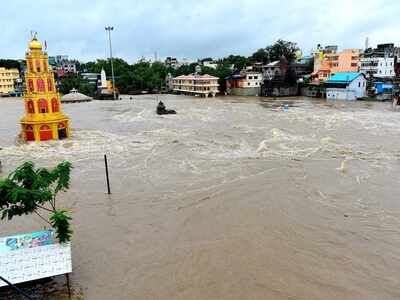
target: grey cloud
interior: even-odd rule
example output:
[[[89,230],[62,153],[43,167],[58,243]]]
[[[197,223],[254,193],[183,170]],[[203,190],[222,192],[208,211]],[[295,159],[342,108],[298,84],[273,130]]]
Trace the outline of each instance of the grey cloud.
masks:
[[[363,47],[365,37],[369,35],[371,43],[390,42],[400,43],[398,31],[400,21],[396,14],[400,9],[400,2],[379,0],[335,1],[315,0],[301,1],[297,0],[291,1],[248,0],[244,1],[222,0],[173,1],[159,0],[137,1],[122,0],[76,1],[58,1],[40,0],[36,2],[21,0],[2,4],[2,17],[0,21],[2,36],[0,48],[0,58],[23,58],[29,38],[29,30],[37,30],[41,40],[47,40],[50,54],[66,54],[71,57],[86,60],[104,57],[107,52],[107,41],[104,25],[114,25],[113,40],[115,55],[132,62],[142,56],[151,57],[156,50],[160,57],[170,56],[185,57],[194,59],[207,56],[220,57],[232,54],[248,55],[257,49],[272,43],[279,38],[294,41],[306,52],[319,43],[326,44],[338,44],[341,48],[350,47],[359,48]]]

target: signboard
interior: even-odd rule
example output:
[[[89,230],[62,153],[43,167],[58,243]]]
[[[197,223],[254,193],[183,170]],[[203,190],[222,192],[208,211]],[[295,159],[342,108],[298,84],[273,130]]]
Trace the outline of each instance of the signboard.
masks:
[[[0,238],[0,274],[13,284],[64,274],[72,272],[71,251],[70,243],[61,244],[57,243],[54,236],[55,232],[52,230],[46,230],[23,234]],[[7,284],[0,281],[0,287]]]

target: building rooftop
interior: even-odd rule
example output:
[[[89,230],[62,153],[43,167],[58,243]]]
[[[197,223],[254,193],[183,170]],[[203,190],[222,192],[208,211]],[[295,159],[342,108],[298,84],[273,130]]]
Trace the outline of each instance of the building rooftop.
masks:
[[[93,100],[92,98],[87,96],[83,94],[78,92],[77,90],[73,88],[69,93],[61,97],[61,102],[64,103],[69,103],[84,102],[88,102]]]
[[[216,77],[206,74],[202,75],[196,74],[192,74],[188,75],[181,75],[177,77],[173,78],[175,79],[198,80],[209,79],[213,79],[218,80],[218,77]]]
[[[362,76],[362,74],[358,72],[338,72],[331,76],[325,83],[349,83],[356,79],[357,77]]]
[[[276,60],[278,61],[274,61],[272,62],[267,64],[266,67],[274,67],[278,65],[279,65],[280,61],[281,60]]]

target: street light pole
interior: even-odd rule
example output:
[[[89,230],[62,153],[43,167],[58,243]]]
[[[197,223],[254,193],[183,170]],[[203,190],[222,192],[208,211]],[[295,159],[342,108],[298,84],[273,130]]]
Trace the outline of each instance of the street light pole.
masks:
[[[114,100],[118,100],[116,99],[115,82],[114,74],[113,61],[112,52],[111,35],[111,30],[112,32],[114,28],[112,26],[108,26],[104,28],[108,33],[109,42],[110,58],[111,66],[112,78],[113,92]]]

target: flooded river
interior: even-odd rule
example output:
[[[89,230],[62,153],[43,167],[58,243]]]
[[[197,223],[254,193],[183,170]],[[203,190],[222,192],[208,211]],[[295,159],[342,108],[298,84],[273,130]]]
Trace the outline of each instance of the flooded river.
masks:
[[[71,190],[60,197],[60,204],[73,212],[73,286],[81,288],[86,299],[373,299],[400,299],[400,113],[392,112],[390,103],[363,103],[329,102],[304,98],[279,99],[227,97],[211,99],[168,95],[161,96],[167,107],[177,109],[178,115],[159,116],[155,114],[156,101],[154,96],[138,96],[115,102],[107,101],[64,105],[63,109],[72,119],[73,137],[69,140],[16,145],[15,138],[19,131],[18,119],[23,115],[23,104],[17,99],[0,99],[0,156],[5,174],[25,160],[31,160],[42,166],[51,166],[67,158],[74,164]],[[0,223],[0,235],[37,230],[43,227],[41,220],[33,216]],[[108,154],[112,195],[106,195],[103,155]],[[290,105],[287,112],[280,109],[283,103]]]

